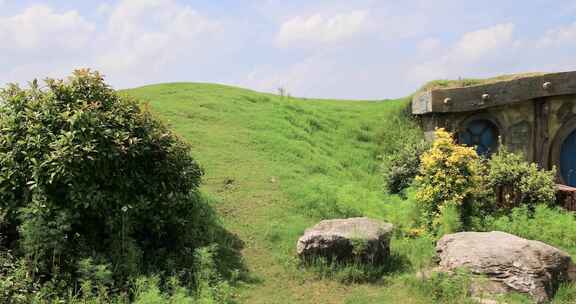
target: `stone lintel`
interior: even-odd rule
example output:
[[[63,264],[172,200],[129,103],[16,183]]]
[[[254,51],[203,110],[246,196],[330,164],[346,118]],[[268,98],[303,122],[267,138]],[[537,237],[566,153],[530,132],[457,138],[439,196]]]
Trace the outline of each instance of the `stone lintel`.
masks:
[[[412,113],[418,115],[433,113],[440,113],[463,112],[479,110],[491,107],[515,103],[539,98],[562,95],[576,94],[576,71],[567,72],[552,73],[526,77],[480,85],[456,88],[434,89],[421,92],[415,95],[412,100]]]

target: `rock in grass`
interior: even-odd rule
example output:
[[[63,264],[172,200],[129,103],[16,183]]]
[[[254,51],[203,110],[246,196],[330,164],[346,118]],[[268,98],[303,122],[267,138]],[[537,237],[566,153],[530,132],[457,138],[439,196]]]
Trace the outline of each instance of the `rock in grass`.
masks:
[[[356,218],[325,220],[314,226],[306,230],[303,236],[298,240],[297,247],[297,253],[302,260],[309,261],[319,257],[327,258],[330,261],[357,261],[368,263],[381,264],[390,255],[390,241],[393,228],[392,224],[387,223],[363,217],[364,218]]]
[[[484,284],[481,280],[474,280],[473,293],[482,293],[497,294],[512,291],[528,294],[538,303],[548,301],[553,295],[556,289],[561,282],[569,280],[574,267],[571,257],[567,253],[541,242],[524,239],[507,233],[494,231],[495,232],[464,232],[446,235],[437,242],[436,250],[439,258],[439,267],[441,271],[451,272],[459,268],[465,268],[477,275],[485,276]]]

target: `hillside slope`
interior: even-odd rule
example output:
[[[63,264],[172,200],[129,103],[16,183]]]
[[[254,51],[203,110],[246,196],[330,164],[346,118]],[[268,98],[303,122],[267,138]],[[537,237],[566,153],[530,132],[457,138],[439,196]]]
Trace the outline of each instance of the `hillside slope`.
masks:
[[[193,154],[206,171],[202,190],[218,213],[226,229],[238,236],[245,243],[241,253],[247,271],[243,271],[237,285],[235,298],[240,303],[455,303],[477,303],[469,296],[470,281],[467,275],[422,277],[421,273],[433,265],[434,239],[413,229],[419,218],[419,208],[410,190],[405,198],[385,193],[380,167],[384,161],[408,143],[418,143],[423,137],[421,131],[407,113],[408,99],[377,101],[322,100],[289,98],[221,85],[186,83],[173,83],[148,86],[124,91],[144,102],[191,145]],[[295,253],[296,241],[306,228],[322,219],[367,216],[392,222],[397,228],[392,241],[390,263],[382,267],[332,266],[320,263],[310,267],[300,265]],[[506,231],[526,238],[540,240],[576,255],[573,214],[540,206],[531,217],[526,209],[515,209],[512,214],[491,218],[480,229]],[[552,303],[575,303],[576,285],[562,285]],[[530,303],[526,296],[513,294],[501,299],[506,303]]]
[[[400,113],[407,107],[407,100],[369,101],[343,101],[288,98],[220,85],[185,83],[173,83],[148,86],[126,91],[131,95],[149,103],[153,110],[179,134],[191,144],[194,155],[206,170],[203,189],[216,199],[215,205],[226,227],[245,242],[244,257],[252,278],[251,282],[240,288],[239,301],[245,303],[354,303],[367,301],[381,293],[382,289],[369,284],[357,285],[342,284],[334,280],[322,279],[308,272],[299,270],[294,254],[296,240],[306,227],[323,218],[363,215],[379,218],[385,217],[382,179],[379,173],[380,156],[399,142],[420,137],[418,129]]]

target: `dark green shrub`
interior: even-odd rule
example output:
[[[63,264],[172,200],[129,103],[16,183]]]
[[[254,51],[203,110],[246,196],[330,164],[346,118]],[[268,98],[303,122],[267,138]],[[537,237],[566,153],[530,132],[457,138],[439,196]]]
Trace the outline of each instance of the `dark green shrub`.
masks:
[[[23,260],[19,260],[13,256],[12,252],[5,250],[0,250],[0,303],[29,303],[28,299],[36,293],[40,289],[39,285],[34,283],[32,279],[28,274],[27,268]]]
[[[376,129],[375,142],[379,145],[383,156],[394,155],[404,146],[417,143],[424,139],[424,134],[415,116],[411,115],[411,103],[409,98],[407,98],[402,106],[389,112],[389,115],[383,118],[382,124]]]
[[[212,212],[201,203],[197,189],[203,172],[190,155],[190,147],[175,136],[144,107],[128,97],[121,96],[105,84],[99,73],[81,69],[66,81],[47,79],[43,89],[35,81],[28,90],[12,85],[0,92],[0,212],[6,216],[0,233],[5,235],[4,246],[10,247],[17,256],[25,258],[33,278],[48,280],[59,274],[65,279],[78,276],[78,265],[88,257],[94,269],[113,269],[115,279],[124,279],[132,275],[150,271],[178,271],[192,265],[194,249],[208,243],[211,236],[209,223],[212,219]]]
[[[488,172],[487,179],[488,186],[494,189],[495,196],[496,208],[501,209],[508,210],[521,205],[526,205],[533,209],[535,205],[541,203],[550,204],[554,203],[556,190],[554,169],[550,171],[540,169],[536,164],[525,161],[522,155],[509,152],[503,145],[492,157],[488,162]]]
[[[398,152],[391,155],[384,161],[382,168],[385,183],[385,187],[388,192],[394,194],[399,193],[411,185],[419,171],[420,163],[420,155],[429,148],[429,144],[423,140],[417,143],[410,143],[403,145],[401,149]]]

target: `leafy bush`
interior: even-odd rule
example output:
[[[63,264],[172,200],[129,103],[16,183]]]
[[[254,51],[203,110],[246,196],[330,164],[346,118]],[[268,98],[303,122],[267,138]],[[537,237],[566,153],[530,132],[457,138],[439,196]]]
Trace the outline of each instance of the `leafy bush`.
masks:
[[[417,143],[424,139],[424,134],[415,116],[411,115],[411,98],[406,98],[394,109],[386,111],[385,116],[380,118],[380,121],[376,130],[375,129],[376,135],[375,140],[379,147],[380,151],[383,156],[386,156],[394,154],[404,147],[404,146]]]
[[[481,214],[485,216],[500,210],[508,211],[517,206],[524,205],[533,210],[536,205],[540,203],[552,204],[555,198],[555,171],[540,170],[536,164],[525,161],[522,155],[511,153],[503,146],[489,160],[478,157],[473,149],[455,144],[451,134],[439,128],[435,134],[436,138],[431,149],[422,155],[421,160],[420,174],[417,178],[417,188],[416,199],[421,205],[428,229],[437,232],[440,227],[443,233],[455,232],[461,228],[471,228],[473,216]]]
[[[383,166],[382,166],[386,190],[390,193],[400,193],[409,186],[410,186],[419,171],[420,163],[420,157],[423,152],[427,150],[430,146],[423,140],[417,143],[412,143],[404,144],[398,152],[391,155],[385,160]]]
[[[436,231],[441,224],[443,210],[452,206],[457,209],[464,227],[470,224],[470,218],[474,209],[472,205],[475,198],[484,194],[483,189],[482,173],[483,168],[480,159],[473,148],[457,145],[454,141],[451,134],[442,129],[437,129],[435,133],[435,139],[430,150],[425,152],[421,158],[420,174],[416,178],[417,185],[416,200],[420,204],[426,227],[432,231]]]
[[[41,289],[39,285],[34,283],[32,279],[28,274],[27,268],[24,260],[19,260],[9,251],[3,249],[0,253],[0,303],[29,303],[28,298]]]
[[[80,270],[91,268],[102,275],[109,269],[113,269],[114,279],[124,281],[130,276],[157,270],[169,272],[178,271],[184,277],[190,277],[194,249],[210,242],[212,213],[201,201],[197,190],[203,171],[190,155],[190,147],[174,135],[145,108],[140,107],[136,101],[118,94],[105,84],[100,74],[85,69],[76,72],[67,81],[48,79],[43,89],[34,81],[29,89],[22,89],[13,84],[0,92],[0,208],[5,214],[5,222],[0,233],[6,236],[3,244],[13,249],[15,254],[25,259],[32,278],[47,281],[58,277],[64,280],[89,275]]]
[[[380,131],[376,137],[376,141],[381,149],[381,171],[384,177],[384,187],[387,192],[392,193],[400,193],[411,184],[418,172],[420,155],[429,148],[429,145],[424,139],[423,133],[417,122],[411,114],[410,100],[404,106],[395,112],[393,116],[387,117],[381,126]]]
[[[51,303],[106,304],[112,303],[125,304],[129,303],[180,304],[194,303],[219,304],[233,303],[232,298],[233,287],[219,275],[215,261],[216,245],[196,249],[194,255],[196,267],[196,277],[193,284],[185,284],[174,276],[164,279],[156,275],[138,277],[131,281],[123,288],[115,293],[111,293],[106,281],[99,280],[99,275],[92,270],[102,269],[87,259],[81,262],[80,269],[83,274],[83,278],[80,282],[80,292],[71,287],[56,285],[50,283],[41,285],[33,282],[27,275],[26,265],[17,265],[5,256],[0,256],[0,263],[9,270],[5,273],[0,273],[0,303],[36,303],[40,304]],[[108,277],[107,271],[100,272],[100,279]],[[88,279],[91,277],[96,280]]]
[[[532,208],[537,204],[542,203],[550,204],[554,202],[555,198],[555,170],[549,171],[539,169],[536,164],[525,161],[522,155],[512,153],[507,150],[503,145],[496,154],[494,154],[488,164],[487,184],[495,191],[497,207],[504,209],[511,209],[521,205],[526,205]]]

